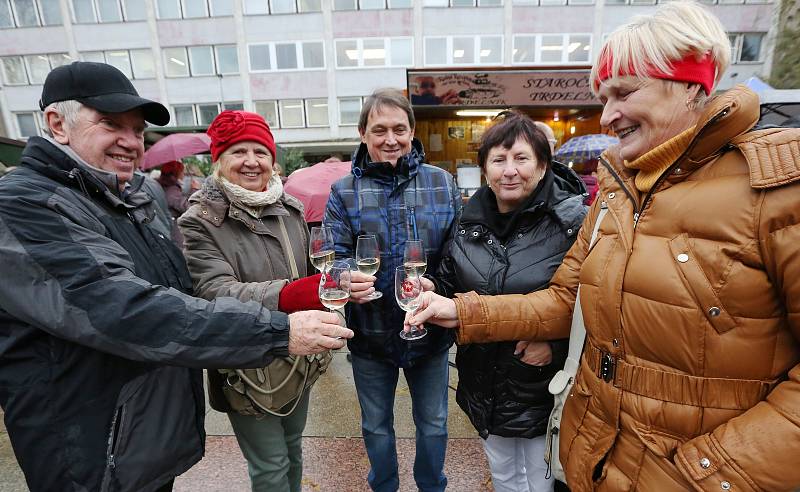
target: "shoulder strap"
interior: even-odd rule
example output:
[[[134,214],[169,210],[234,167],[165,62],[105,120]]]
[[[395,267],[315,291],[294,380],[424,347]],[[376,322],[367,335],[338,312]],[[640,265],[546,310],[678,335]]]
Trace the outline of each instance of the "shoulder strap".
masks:
[[[290,239],[282,216],[277,216],[283,242],[283,248],[287,253],[290,270],[292,277],[292,281],[299,279],[299,273]]]
[[[580,300],[580,286],[579,284],[573,312],[569,341],[568,358],[577,361],[579,360],[583,349],[586,333]],[[603,201],[600,206],[600,210],[595,222],[589,246],[591,248],[597,237],[600,225],[604,217],[608,210],[607,204]]]

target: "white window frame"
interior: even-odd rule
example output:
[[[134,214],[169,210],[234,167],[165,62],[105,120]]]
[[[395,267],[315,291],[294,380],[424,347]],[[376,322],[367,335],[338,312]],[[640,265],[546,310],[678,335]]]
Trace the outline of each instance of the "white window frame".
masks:
[[[514,61],[513,52],[511,61],[513,65],[517,66],[524,65],[551,65],[555,64],[562,65],[586,65],[591,63],[592,59],[592,33],[579,33],[544,33],[540,34],[526,33],[518,33],[513,35],[512,40],[512,50],[515,49],[516,40],[521,37],[535,37],[535,59],[533,62],[529,61],[524,61],[520,62]],[[569,53],[568,49],[570,36],[588,36],[588,46],[590,47],[588,55],[588,60],[582,61],[569,61]],[[562,36],[561,48],[561,61],[542,61],[542,36]]]
[[[27,64],[25,60],[23,55],[11,55],[9,56],[3,56],[2,59],[9,58],[17,58],[20,60],[25,81],[21,83],[9,83],[6,79],[5,66],[3,63],[0,69],[2,73],[3,86],[22,86],[31,85]]]
[[[38,111],[17,111],[12,113],[14,117],[13,122],[14,128],[19,139],[26,140],[32,136],[37,136],[35,135],[27,136],[23,136],[19,124],[18,115],[32,115],[34,119],[34,123],[36,127],[37,135],[40,136],[43,134],[43,122],[41,118],[41,113]]]
[[[184,108],[188,107],[191,108],[193,120],[192,125],[187,126],[198,126],[198,118],[197,111],[194,104],[176,104],[171,106],[171,120],[172,126],[179,126],[178,123],[177,113],[174,111],[178,107]],[[185,124],[180,126],[186,126]]]
[[[219,102],[202,102],[193,104],[195,115],[195,121],[198,126],[206,126],[201,120],[200,110],[199,106],[208,106],[215,105],[217,114],[221,113],[223,104]],[[207,124],[210,125],[211,121]]]
[[[287,99],[281,99],[277,101],[278,103],[279,120],[281,124],[281,128],[291,129],[292,128],[306,128],[305,100],[301,98],[291,98]],[[285,120],[283,108],[280,102],[285,102],[288,101],[300,101],[300,112],[302,121],[300,126],[289,126],[285,124]]]
[[[213,54],[216,71],[216,75],[237,75],[241,73],[241,65],[239,61],[239,57],[238,48],[236,44],[222,44],[218,45],[213,45]],[[219,48],[234,48],[234,53],[236,54],[237,68],[236,72],[222,72],[220,68],[219,57]]]
[[[436,36],[426,36],[423,41],[424,66],[438,67],[449,66],[502,66],[504,55],[504,41],[502,35],[488,34],[466,34],[462,35]],[[473,38],[473,46],[474,58],[472,62],[454,62],[453,57],[453,38]],[[481,38],[500,38],[500,61],[489,63],[482,63],[480,59],[480,52],[482,48],[481,42]],[[446,59],[444,64],[432,64],[427,61],[427,41],[433,39],[445,39]]]
[[[406,36],[398,36],[394,37],[379,37],[357,38],[338,38],[334,39],[334,57],[338,52],[335,45],[340,42],[356,42],[356,48],[358,52],[357,64],[354,66],[338,66],[338,59],[335,60],[337,70],[372,69],[399,68],[404,68],[413,67],[414,63],[414,59],[413,38]],[[384,57],[385,63],[382,65],[364,65],[364,40],[372,41],[383,40]],[[391,40],[411,40],[411,56],[410,64],[392,64]]]
[[[732,32],[726,33],[730,36],[736,36],[735,44],[731,48],[732,55],[731,64],[734,65],[759,65],[764,63],[764,46],[767,33],[761,32],[750,31],[746,32]],[[761,35],[761,41],[759,47],[758,59],[754,61],[743,61],[741,60],[743,40],[746,35]]]
[[[23,28],[30,27],[36,27],[45,26],[41,12],[41,7],[38,0],[31,0],[34,6],[37,23],[35,26],[22,26],[19,20],[19,16],[17,12],[16,6],[12,0],[0,0],[1,1],[6,1],[9,7],[11,13],[14,26],[6,27],[1,29]],[[63,17],[62,19],[62,26],[63,24]]]
[[[210,8],[209,4],[207,0],[202,0],[204,7],[204,15],[198,16],[188,17],[186,13],[186,4],[185,0],[179,0],[180,11],[182,19],[201,19],[210,17]]]
[[[358,99],[359,103],[360,109],[363,108],[364,100],[364,96],[345,96],[341,97],[337,97],[337,118],[339,126],[358,126],[358,117],[354,123],[348,123],[342,122],[342,100],[345,99],[351,100],[354,99]]]
[[[127,17],[127,10],[122,2],[126,0],[114,0],[116,5],[120,20],[106,21],[101,20],[100,7],[98,4],[98,0],[90,0],[94,19],[91,21],[86,22],[80,21],[82,22],[77,21],[74,3],[74,0],[69,0],[69,4],[71,17],[73,23],[81,25],[92,24],[109,24],[123,22],[128,22]],[[37,8],[42,9],[39,5],[39,0],[36,0]],[[141,21],[133,21],[137,23]],[[40,21],[42,20],[40,15]]]
[[[329,105],[327,97],[321,97],[317,98],[313,98],[303,99],[305,115],[304,115],[306,126],[309,128],[330,127]],[[325,100],[326,113],[327,115],[325,124],[320,125],[318,124],[311,124],[309,120],[309,104],[314,100]]]
[[[207,45],[194,45],[185,47],[189,64],[189,77],[195,78],[204,77],[211,77],[219,74],[216,61],[216,52],[213,45]],[[192,59],[192,52],[191,48],[206,48],[210,54],[211,64],[211,72],[207,73],[195,74],[193,69],[194,63]]]
[[[218,17],[213,12],[213,8],[208,0],[203,0],[205,15],[198,17],[186,17],[186,8],[184,0],[176,0],[178,3],[180,17],[176,18],[168,17],[170,18],[161,18],[158,6],[158,0],[153,0],[157,20],[165,19],[164,20],[193,19],[200,19],[214,17]],[[221,16],[228,17],[231,15],[220,15]]]
[[[247,44],[247,57],[248,71],[251,73],[265,73],[276,72],[281,73],[288,72],[311,71],[318,71],[325,70],[327,66],[327,62],[325,54],[325,44],[323,39],[309,39],[307,40],[290,40],[275,42],[256,42]],[[297,62],[297,68],[289,68],[277,69],[277,55],[276,44],[293,44],[295,47],[295,54]],[[323,65],[320,67],[312,67],[306,68],[302,50],[303,43],[321,43],[322,47],[322,55]],[[270,59],[269,68],[265,69],[254,70],[251,65],[251,59],[250,52],[251,46],[268,46]]]
[[[153,53],[151,48],[140,48],[128,50],[129,54],[129,58],[131,65],[132,75],[134,80],[145,80],[157,78],[157,67],[155,57]],[[149,52],[153,60],[153,77],[137,77],[136,73],[137,71],[137,66],[135,61],[135,57],[133,56],[133,52]]]
[[[278,100],[270,99],[266,100],[253,100],[254,107],[254,111],[262,116],[266,121],[266,118],[257,111],[256,104],[261,104],[272,103],[274,109],[276,120],[275,124],[269,126],[273,129],[277,128],[281,128],[280,123],[280,113],[278,104]]]

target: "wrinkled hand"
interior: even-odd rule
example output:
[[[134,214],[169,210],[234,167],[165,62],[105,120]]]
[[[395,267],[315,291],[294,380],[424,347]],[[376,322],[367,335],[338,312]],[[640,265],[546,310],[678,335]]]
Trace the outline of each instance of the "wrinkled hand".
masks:
[[[354,269],[351,273],[351,292],[350,301],[359,304],[361,304],[372,301],[369,299],[363,299],[375,291],[374,284],[376,277],[364,274]]]
[[[435,284],[429,279],[425,277],[420,277],[421,286],[423,291],[426,292],[428,291],[435,292]]]
[[[458,318],[454,300],[439,295],[430,291],[421,293],[419,297],[420,302],[419,307],[414,313],[406,313],[404,324],[404,330],[409,331],[412,326],[421,326],[424,322],[429,321],[440,326],[448,328],[455,328],[459,326]]]
[[[291,355],[309,355],[319,353],[329,349],[337,349],[343,347],[345,343],[344,339],[353,337],[353,332],[349,329],[340,325],[340,317],[335,313],[316,311],[300,311],[289,315],[289,339],[288,350]]]
[[[544,366],[550,364],[552,361],[552,351],[549,342],[519,341],[516,346],[515,351],[515,355],[522,354],[521,361],[527,364],[537,366]]]

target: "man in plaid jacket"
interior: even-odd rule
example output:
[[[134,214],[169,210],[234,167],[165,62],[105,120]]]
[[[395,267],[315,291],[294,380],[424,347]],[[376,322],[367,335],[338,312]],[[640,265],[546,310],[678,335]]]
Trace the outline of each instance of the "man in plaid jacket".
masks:
[[[443,470],[447,438],[448,349],[454,341],[447,331],[431,324],[426,337],[408,342],[399,337],[405,315],[396,304],[394,292],[394,269],[402,265],[405,242],[411,239],[421,239],[427,252],[427,272],[436,271],[443,245],[461,210],[461,198],[452,176],[444,170],[424,163],[422,144],[414,138],[414,116],[409,102],[399,90],[383,89],[376,92],[366,100],[360,116],[359,127],[362,143],[353,158],[352,173],[333,184],[323,223],[333,229],[337,257],[351,258],[355,256],[356,241],[359,234],[376,234],[381,248],[380,269],[374,277],[354,272],[351,301],[348,305],[348,324],[356,334],[347,344],[352,354],[353,373],[362,415],[362,431],[371,465],[368,481],[374,491],[397,491],[399,486],[393,419],[394,398],[400,367],[404,372],[412,399],[414,421],[417,429],[414,477],[419,491],[443,491],[447,483]],[[384,297],[369,301],[363,298],[378,289]]]

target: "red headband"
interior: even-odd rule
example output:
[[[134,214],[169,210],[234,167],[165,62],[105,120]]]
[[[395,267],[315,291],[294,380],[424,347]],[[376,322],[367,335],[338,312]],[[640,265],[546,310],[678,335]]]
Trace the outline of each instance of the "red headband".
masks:
[[[670,62],[672,70],[670,74],[651,67],[645,75],[653,78],[700,84],[707,95],[711,94],[714,84],[716,67],[710,52],[708,52],[698,61],[693,53],[686,55],[683,59]],[[599,66],[597,78],[593,83],[596,91],[599,83],[611,77],[613,61],[612,56],[609,50],[604,50],[598,62]],[[616,75],[636,75],[634,68],[630,66],[626,72],[621,71]]]
[[[226,110],[220,113],[214,120],[206,132],[211,139],[210,149],[212,154],[212,160],[216,163],[221,153],[236,143],[246,141],[253,141],[264,145],[271,152],[274,162],[276,150],[273,136],[268,125],[262,116],[251,112]]]

